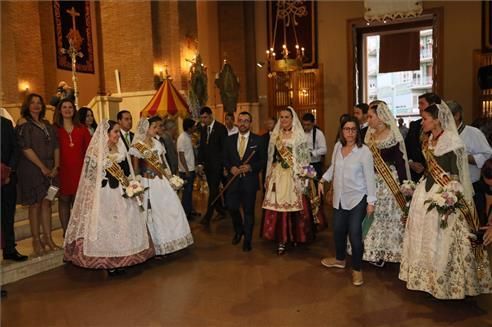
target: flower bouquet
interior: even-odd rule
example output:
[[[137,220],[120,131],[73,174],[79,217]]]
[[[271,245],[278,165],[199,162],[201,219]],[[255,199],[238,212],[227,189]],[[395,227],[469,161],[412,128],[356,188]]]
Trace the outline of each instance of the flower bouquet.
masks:
[[[184,181],[182,178],[176,175],[172,175],[169,179],[169,182],[171,186],[176,192],[180,190],[183,186],[185,182]]]
[[[440,216],[440,228],[446,228],[448,224],[448,219],[449,215],[454,213],[465,206],[464,202],[463,189],[462,185],[457,181],[451,181],[445,187],[441,187],[432,197],[424,202],[425,204],[429,204],[427,211],[428,212],[436,208]]]
[[[402,184],[400,186],[400,190],[405,198],[406,204],[403,210],[402,223],[404,223],[405,224],[408,217],[410,206],[411,201],[416,187],[416,184],[411,180],[404,180]]]
[[[142,201],[142,197],[145,191],[148,187],[146,188],[141,184],[139,180],[135,179],[131,180],[129,180],[128,185],[124,187],[123,188],[124,192],[123,197],[128,198],[135,198],[139,206],[140,210],[144,211],[144,209]]]

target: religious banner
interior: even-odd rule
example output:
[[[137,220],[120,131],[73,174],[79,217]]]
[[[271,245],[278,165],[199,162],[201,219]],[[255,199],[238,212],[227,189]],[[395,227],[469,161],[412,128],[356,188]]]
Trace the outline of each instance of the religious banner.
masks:
[[[268,49],[273,45],[276,60],[282,59],[282,48],[284,41],[284,34],[286,39],[286,46],[290,51],[288,57],[295,60],[297,54],[295,50],[296,43],[304,49],[303,54],[303,68],[316,68],[318,64],[317,61],[317,1],[288,0],[286,1],[267,1]]]
[[[94,59],[92,37],[92,28],[90,10],[90,1],[62,1],[58,0],[53,2],[53,11],[55,32],[57,67],[60,69],[71,70],[71,58],[64,52],[70,48],[70,39],[74,48],[82,55],[77,58],[76,71],[84,73],[94,73]]]

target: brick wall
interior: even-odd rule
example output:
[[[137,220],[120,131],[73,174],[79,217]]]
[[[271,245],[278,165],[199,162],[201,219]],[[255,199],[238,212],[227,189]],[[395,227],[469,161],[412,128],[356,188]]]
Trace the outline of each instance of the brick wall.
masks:
[[[1,64],[0,68],[1,72],[1,86],[0,90],[2,99],[0,99],[3,103],[16,102],[18,101],[19,94],[18,90],[16,62],[15,39],[13,32],[13,21],[8,17],[12,17],[13,6],[11,2],[0,2],[1,22]]]
[[[2,2],[2,85],[5,103],[15,103],[23,100],[23,92],[19,92],[19,83],[28,83],[31,92],[35,92],[41,94],[46,99],[44,80],[44,69],[42,55],[40,25],[39,2],[27,1],[25,2]]]
[[[121,87],[123,92],[149,90],[153,89],[153,58],[151,6],[150,2],[136,2],[104,1],[100,3],[101,9],[101,15],[102,37],[104,56],[104,70],[106,85],[106,92],[117,93],[116,82],[114,76],[115,69],[119,69],[121,76]]]

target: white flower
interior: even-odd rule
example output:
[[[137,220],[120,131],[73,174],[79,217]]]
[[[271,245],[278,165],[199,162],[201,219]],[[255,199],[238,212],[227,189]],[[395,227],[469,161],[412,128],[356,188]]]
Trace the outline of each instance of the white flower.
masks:
[[[179,190],[184,184],[184,180],[178,176],[177,175],[173,175],[169,180],[169,182],[174,190]]]
[[[462,185],[457,181],[453,181],[455,180],[451,181],[450,181],[446,188],[447,189],[452,192],[455,193],[463,193],[464,190],[463,189]]]
[[[441,196],[441,193],[437,193],[432,196],[432,202],[434,202],[437,206],[442,207],[444,207],[446,204],[446,200],[445,198]]]
[[[133,189],[129,187],[128,186],[125,190],[126,193],[128,197],[133,197],[134,193]]]

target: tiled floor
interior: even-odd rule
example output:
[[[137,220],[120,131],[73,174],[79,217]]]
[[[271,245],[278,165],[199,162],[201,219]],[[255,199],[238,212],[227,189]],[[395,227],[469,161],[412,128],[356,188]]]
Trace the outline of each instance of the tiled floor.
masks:
[[[406,290],[404,283],[398,280],[398,265],[389,265],[381,269],[364,264],[365,285],[357,288],[350,284],[350,271],[324,269],[319,262],[321,257],[333,254],[332,236],[326,231],[320,233],[316,241],[309,246],[292,249],[285,256],[277,257],[274,244],[255,238],[251,253],[243,253],[240,246],[230,245],[232,234],[230,220],[215,221],[210,231],[206,231],[193,222],[192,227],[195,238],[195,246],[160,260],[155,259],[128,270],[126,275],[111,278],[103,271],[86,270],[67,265],[6,286],[9,296],[1,302],[1,326],[420,326],[492,326],[492,295],[485,295],[460,301],[439,301],[424,293]]]

